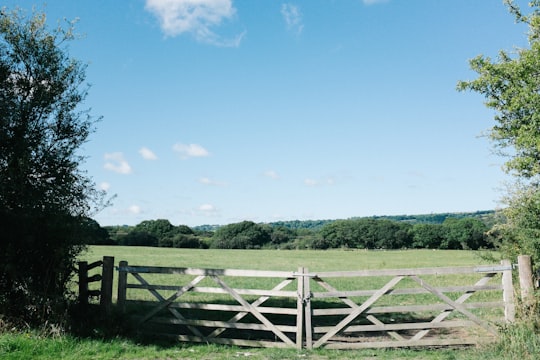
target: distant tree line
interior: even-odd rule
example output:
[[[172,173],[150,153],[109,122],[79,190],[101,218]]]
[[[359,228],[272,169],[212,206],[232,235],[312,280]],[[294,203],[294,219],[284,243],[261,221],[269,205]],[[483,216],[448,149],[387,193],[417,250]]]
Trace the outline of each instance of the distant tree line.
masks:
[[[191,228],[185,225],[174,226],[167,220],[146,220],[135,226],[111,226],[102,228],[97,224],[88,227],[94,229],[92,244],[107,245],[148,246],[180,248],[251,249],[323,249],[342,248],[365,249],[404,249],[409,248],[422,249],[476,249],[493,247],[488,231],[495,220],[495,212],[478,212],[471,216],[425,215],[432,219],[443,220],[430,222],[416,216],[415,220],[407,219],[394,220],[384,217],[356,218],[345,220],[326,220],[305,222],[308,227],[301,227],[302,221],[281,222],[262,224],[246,221],[216,227],[212,230],[197,228]]]

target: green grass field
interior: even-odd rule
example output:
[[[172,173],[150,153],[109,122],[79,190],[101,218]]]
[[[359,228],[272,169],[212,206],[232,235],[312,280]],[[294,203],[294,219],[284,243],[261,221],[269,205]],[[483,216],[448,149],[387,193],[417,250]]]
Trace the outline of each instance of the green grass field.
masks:
[[[324,251],[308,250],[214,250],[111,246],[92,246],[80,259],[90,261],[100,260],[104,256],[114,256],[116,265],[121,260],[128,261],[130,265],[136,265],[205,268],[271,270],[296,271],[299,266],[308,268],[312,271],[330,271],[427,267],[446,266],[460,266],[473,265],[485,263],[476,252],[470,251],[410,250],[400,251],[328,250]]]
[[[310,359],[314,360],[335,359],[478,359],[505,358],[499,353],[490,348],[418,349],[371,350],[332,350],[298,351],[294,349],[244,349],[230,346],[200,345],[182,343],[174,345],[141,344],[134,340],[117,338],[100,341],[95,339],[80,339],[65,335],[58,337],[42,336],[34,332],[15,334],[7,333],[0,334],[0,358],[5,359],[141,359],[232,359],[242,357],[253,359]],[[486,264],[477,253],[466,251],[434,251],[430,250],[388,251],[337,250],[321,251],[235,250],[205,250],[104,246],[93,246],[80,259],[92,262],[100,259],[104,256],[115,256],[115,266],[122,260],[128,261],[130,265],[227,269],[241,269],[295,271],[301,266],[315,272],[326,271],[434,267],[462,266]],[[340,284],[346,288],[349,284]]]

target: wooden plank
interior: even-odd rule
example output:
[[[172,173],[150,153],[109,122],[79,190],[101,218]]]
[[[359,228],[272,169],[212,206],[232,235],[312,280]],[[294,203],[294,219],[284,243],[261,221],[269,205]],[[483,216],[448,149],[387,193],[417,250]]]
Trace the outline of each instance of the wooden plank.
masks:
[[[433,287],[423,280],[416,276],[411,276],[411,278],[422,286],[429,290],[443,301],[454,308],[458,311],[463,314],[476,323],[488,331],[496,335],[498,334],[498,331],[485,321],[479,318],[473,314],[460,304],[452,300],[442,293]]]
[[[203,310],[216,311],[243,312],[246,310],[240,305],[211,304],[201,303],[174,303],[169,306],[174,308],[189,309],[196,309]],[[286,308],[258,306],[255,301],[252,305],[256,306],[257,310],[262,313],[274,314],[287,315],[297,315],[297,308]],[[237,322],[239,320],[242,318],[238,318]],[[235,321],[231,319],[230,321]]]
[[[97,260],[99,261],[96,261],[87,265],[87,270],[89,270],[102,266],[103,262],[102,260]]]
[[[319,347],[336,334],[352,321],[359,315],[368,308],[388,291],[392,288],[403,279],[403,276],[397,276],[391,280],[385,285],[376,293],[357,308],[353,310],[353,312],[334,327],[334,329],[326,334],[316,342],[313,346],[315,348]]]
[[[296,336],[296,349],[301,350],[303,346],[304,318],[304,282],[305,276],[298,276],[297,279],[297,292],[296,325],[297,329]],[[302,275],[305,273],[305,269],[303,267],[299,267],[298,272]]]
[[[347,297],[365,297],[373,295],[377,290],[352,290],[350,291],[318,292],[313,292],[313,298],[318,298],[322,299],[324,298]],[[483,286],[458,286],[438,287],[437,289],[443,293],[456,292],[465,292],[488,291],[498,291],[503,289],[501,285],[485,285]],[[393,289],[385,295],[409,295],[430,293],[429,291],[423,288],[405,288],[401,289]]]
[[[511,323],[515,321],[515,313],[514,292],[512,275],[512,271],[510,270],[504,272],[502,276],[503,292],[503,300],[505,303],[505,318],[506,322]],[[511,266],[511,262],[508,260],[502,260],[500,264],[507,266]]]
[[[230,322],[213,320],[191,319],[184,319],[161,317],[152,317],[151,323],[167,324],[174,325],[185,325],[201,327],[222,328],[223,330],[230,329],[246,330],[267,331],[271,331],[264,324],[256,323],[246,323]],[[297,327],[288,325],[275,325],[277,329],[283,332],[294,333],[297,331]]]
[[[127,278],[128,274],[127,272],[119,271],[118,278],[118,287],[117,292],[118,290],[117,299],[117,304],[122,312],[125,312],[125,306],[127,298]],[[119,264],[119,268],[128,266],[128,261],[120,261]]]
[[[471,266],[464,267],[450,267],[428,268],[406,269],[393,269],[371,270],[344,271],[322,272],[312,274],[312,276],[321,278],[344,277],[363,277],[386,276],[400,276],[423,275],[440,275],[463,274],[473,274],[478,272],[479,267]],[[501,271],[492,271],[495,272],[503,272]]]
[[[385,306],[377,307],[372,307],[365,311],[365,313],[370,314],[397,313],[414,313],[438,311],[449,311],[454,309],[448,305],[440,303],[441,304],[417,305]],[[350,308],[339,308],[317,309],[313,310],[313,316],[323,316],[346,315],[351,313],[352,309]],[[504,308],[504,302],[500,301],[498,302],[466,303],[462,305],[467,309],[490,308]]]
[[[225,338],[212,338],[207,340],[197,337],[186,335],[175,335],[171,334],[171,337],[173,337],[180,341],[188,342],[209,343],[234,346],[249,347],[272,348],[289,348],[290,346],[282,342],[277,342],[250,340],[241,339]]]
[[[251,270],[229,269],[205,269],[187,268],[169,267],[147,266],[121,266],[117,269],[120,271],[132,273],[145,273],[168,274],[204,276],[220,276],[243,277],[258,277],[281,278],[288,278],[295,279],[295,272],[277,271]]]
[[[382,323],[369,325],[355,325],[349,326],[342,330],[343,333],[362,332],[379,332],[394,331],[417,330],[430,329],[453,328],[470,327],[475,325],[475,323],[469,320],[453,320],[449,321],[435,323],[429,322],[407,323],[396,323],[386,324]],[[315,333],[325,333],[329,331],[334,327],[331,326],[322,326],[313,328]],[[403,337],[397,340],[405,340]]]
[[[260,296],[277,297],[281,297],[296,298],[297,293],[294,291],[282,291],[278,290],[256,289],[235,289],[239,294],[246,295]],[[136,289],[149,290],[161,290],[176,291],[182,288],[181,286],[155,285],[147,284],[149,285],[139,284],[128,284],[126,288]],[[228,294],[224,289],[215,287],[193,287],[189,292],[196,293],[203,293],[224,294]],[[287,280],[291,281],[294,279],[289,279]]]
[[[354,349],[377,348],[387,348],[410,347],[456,346],[473,345],[477,345],[477,343],[474,339],[468,338],[462,338],[460,339],[430,339],[415,341],[408,340],[402,341],[391,341],[369,342],[351,342],[329,343],[324,347],[328,349]]]
[[[260,321],[267,326],[267,328],[280,338],[284,343],[294,346],[295,344],[272,323],[253,306],[245,300],[233,289],[228,286],[224,281],[217,276],[211,276],[212,279],[231,294],[231,296],[235,299],[242,305],[246,308],[246,310],[254,316]]]
[[[313,311],[311,301],[311,296],[310,277],[304,275],[303,280],[303,284],[302,301],[304,305],[305,328],[306,338],[306,348],[311,351],[313,347],[313,331],[312,316],[313,318],[312,311]],[[304,268],[304,274],[309,272],[307,268]]]

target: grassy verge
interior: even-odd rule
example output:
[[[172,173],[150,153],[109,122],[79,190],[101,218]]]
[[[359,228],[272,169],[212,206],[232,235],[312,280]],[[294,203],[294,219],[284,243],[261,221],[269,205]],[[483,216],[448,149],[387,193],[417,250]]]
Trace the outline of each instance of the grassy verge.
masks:
[[[0,335],[0,358],[4,360],[35,359],[89,360],[130,359],[204,359],[213,360],[242,358],[251,359],[298,359],[315,360],[338,359],[381,359],[396,360],[407,359],[448,360],[485,359],[477,349],[460,349],[416,350],[407,349],[346,351],[330,350],[321,350],[309,352],[290,349],[250,349],[226,346],[179,344],[173,346],[140,344],[132,341],[121,339],[104,340],[86,339],[80,339],[68,336],[54,337],[46,337],[31,333],[6,333]]]

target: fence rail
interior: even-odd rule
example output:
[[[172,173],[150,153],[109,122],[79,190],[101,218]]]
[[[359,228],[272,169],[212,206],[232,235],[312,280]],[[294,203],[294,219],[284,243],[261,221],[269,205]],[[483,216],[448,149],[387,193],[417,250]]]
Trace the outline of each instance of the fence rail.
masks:
[[[262,271],[223,269],[202,269],[144,266],[132,266],[122,260],[118,267],[118,306],[135,318],[140,331],[175,336],[179,341],[199,342],[261,347],[334,348],[392,347],[461,345],[493,340],[497,334],[497,323],[514,321],[514,287],[512,281],[512,266],[509,261],[503,261],[501,265],[468,267],[320,272],[310,272],[305,267],[294,271]],[[349,283],[375,278],[383,282],[373,289],[360,284],[356,288]],[[139,291],[150,293],[154,301],[144,301],[130,298],[130,293]],[[252,279],[250,287],[237,287],[238,279]],[[454,277],[453,283],[440,285],[440,279]],[[177,276],[174,281],[163,281],[164,276]],[[463,284],[465,279],[473,283]],[[151,276],[158,276],[160,282]]]

